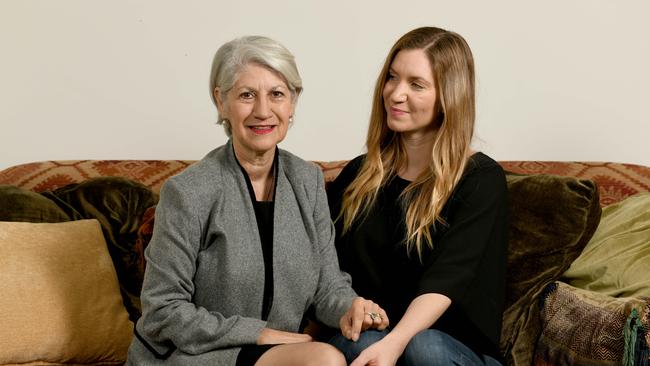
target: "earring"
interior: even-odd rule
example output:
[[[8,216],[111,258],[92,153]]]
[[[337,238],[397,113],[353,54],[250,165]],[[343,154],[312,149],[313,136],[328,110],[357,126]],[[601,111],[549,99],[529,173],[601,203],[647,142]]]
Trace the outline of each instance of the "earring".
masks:
[[[293,123],[293,116],[291,116],[288,121],[290,122],[288,123]]]

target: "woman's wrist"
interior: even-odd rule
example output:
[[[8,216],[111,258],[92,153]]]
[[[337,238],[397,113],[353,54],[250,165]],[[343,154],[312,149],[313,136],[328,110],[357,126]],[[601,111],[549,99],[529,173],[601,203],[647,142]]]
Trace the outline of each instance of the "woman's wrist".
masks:
[[[393,345],[400,350],[400,354],[405,349],[409,342],[411,338],[398,330],[392,329],[383,339],[384,341]]]

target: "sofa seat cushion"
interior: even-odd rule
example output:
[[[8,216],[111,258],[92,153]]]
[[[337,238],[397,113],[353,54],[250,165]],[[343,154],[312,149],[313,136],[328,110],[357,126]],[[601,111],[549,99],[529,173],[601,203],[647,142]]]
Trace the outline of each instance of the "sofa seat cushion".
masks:
[[[121,298],[117,278],[99,223],[95,220],[81,220],[59,223],[0,222],[0,312],[0,364],[29,364],[50,365],[54,364],[117,365],[124,363],[132,336],[133,325],[130,321]]]

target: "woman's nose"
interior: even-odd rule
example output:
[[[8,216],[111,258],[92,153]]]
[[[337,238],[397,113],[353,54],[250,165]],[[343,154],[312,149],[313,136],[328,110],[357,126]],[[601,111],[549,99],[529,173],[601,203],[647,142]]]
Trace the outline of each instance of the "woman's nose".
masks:
[[[254,117],[260,120],[264,120],[270,118],[271,116],[271,112],[269,102],[267,99],[262,97],[263,98],[258,98],[255,103],[253,113],[254,111]]]
[[[406,101],[406,89],[403,83],[397,83],[397,84],[393,86],[392,90],[389,91],[390,100],[397,103]]]

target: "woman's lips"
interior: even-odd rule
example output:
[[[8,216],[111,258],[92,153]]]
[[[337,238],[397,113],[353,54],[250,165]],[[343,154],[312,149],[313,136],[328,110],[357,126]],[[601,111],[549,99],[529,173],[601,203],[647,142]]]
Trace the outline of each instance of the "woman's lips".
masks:
[[[408,114],[409,113],[405,111],[394,107],[390,107],[390,112],[391,116],[396,117],[400,117]]]
[[[264,135],[270,133],[274,130],[275,126],[249,126],[249,127],[253,132],[254,133],[258,135]]]

